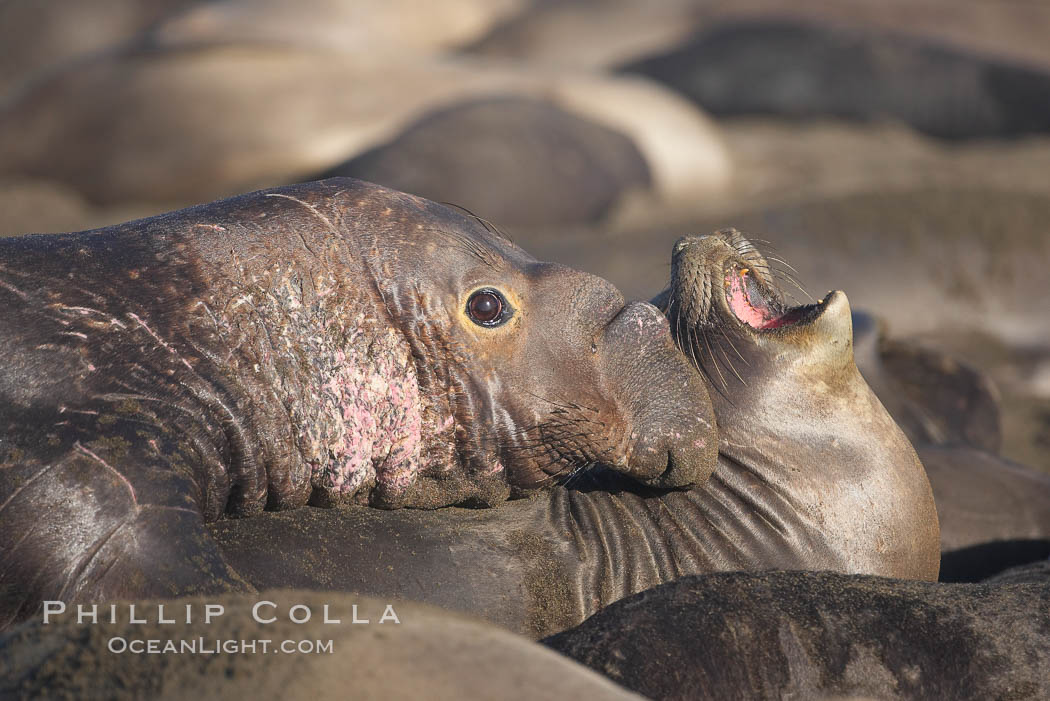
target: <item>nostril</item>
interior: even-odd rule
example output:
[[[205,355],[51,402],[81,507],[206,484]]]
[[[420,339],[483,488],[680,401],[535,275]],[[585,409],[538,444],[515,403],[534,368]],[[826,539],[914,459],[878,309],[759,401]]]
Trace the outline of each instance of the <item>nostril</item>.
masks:
[[[621,292],[610,282],[599,277],[574,271],[572,278],[573,288],[567,301],[568,305],[581,327],[594,335],[600,334],[624,309],[625,301]]]

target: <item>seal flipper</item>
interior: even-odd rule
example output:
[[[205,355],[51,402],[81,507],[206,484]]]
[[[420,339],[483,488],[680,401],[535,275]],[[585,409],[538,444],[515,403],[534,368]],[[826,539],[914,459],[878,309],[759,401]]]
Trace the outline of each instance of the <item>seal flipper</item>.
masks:
[[[161,597],[252,590],[227,564],[205,527],[200,497],[206,491],[198,481],[207,460],[190,440],[174,441],[170,433],[138,420],[91,412],[62,413],[35,413],[33,423],[1,421],[15,442],[5,441],[0,454],[0,470],[6,471],[0,505],[0,629],[32,615],[47,600],[94,603],[132,596]]]

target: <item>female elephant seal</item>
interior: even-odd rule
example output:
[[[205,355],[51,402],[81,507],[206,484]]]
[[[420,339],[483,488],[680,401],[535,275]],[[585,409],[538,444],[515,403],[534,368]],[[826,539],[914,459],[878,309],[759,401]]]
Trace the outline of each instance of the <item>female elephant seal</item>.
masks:
[[[731,229],[710,236],[681,238],[673,248],[671,286],[657,301],[667,310],[676,339],[707,379],[719,424],[719,465],[706,492],[711,498],[704,511],[718,518],[714,531],[731,545],[739,541],[789,551],[813,568],[936,580],[939,565],[938,522],[930,484],[911,444],[862,378],[853,360],[850,307],[843,292],[831,292],[819,303],[788,308],[776,288],[769,263],[741,233]],[[723,512],[738,515],[730,528],[718,527]]]
[[[165,596],[247,586],[227,566],[203,524],[223,516],[302,506],[311,500],[432,508],[455,504],[488,505],[554,482],[596,462],[661,488],[702,483],[715,465],[714,419],[702,380],[675,347],[665,318],[650,303],[627,303],[611,283],[561,266],[537,261],[469,216],[434,203],[347,178],[260,192],[118,226],[73,234],[28,236],[0,241],[0,516],[0,625],[32,612],[43,599],[96,600],[121,596]]]

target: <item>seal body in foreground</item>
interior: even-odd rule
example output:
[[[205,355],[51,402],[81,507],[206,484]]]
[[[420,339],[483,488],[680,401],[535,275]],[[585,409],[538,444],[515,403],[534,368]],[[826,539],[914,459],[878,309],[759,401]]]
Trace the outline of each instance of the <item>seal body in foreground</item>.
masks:
[[[219,596],[116,604],[112,617],[107,611],[94,624],[78,622],[76,606],[40,617],[0,635],[0,696],[6,700],[52,698],[109,699],[113,700],[278,698],[290,701],[313,701],[348,698],[383,699],[423,698],[444,701],[478,698],[530,701],[570,698],[607,701],[638,701],[642,699],[551,650],[503,630],[468,617],[410,602],[302,591],[277,591]],[[222,606],[222,612],[207,618],[205,606]]]
[[[97,231],[5,239],[0,246],[0,500],[0,625],[26,615],[45,599],[102,600],[119,596],[162,596],[247,587],[226,564],[202,524],[220,517],[331,502],[433,508],[454,504],[489,505],[556,481],[597,462],[654,485],[677,487],[702,482],[715,464],[714,418],[701,380],[675,348],[664,317],[648,303],[627,304],[612,285],[596,277],[536,260],[473,218],[449,208],[359,181],[338,179],[257,193]]]
[[[951,584],[896,580],[822,572],[724,573],[681,579],[616,603],[577,627],[542,642],[646,697],[663,699],[790,698],[821,699],[1044,699],[1050,694],[1050,613],[1050,585],[1044,572],[1033,571],[1015,583]]]

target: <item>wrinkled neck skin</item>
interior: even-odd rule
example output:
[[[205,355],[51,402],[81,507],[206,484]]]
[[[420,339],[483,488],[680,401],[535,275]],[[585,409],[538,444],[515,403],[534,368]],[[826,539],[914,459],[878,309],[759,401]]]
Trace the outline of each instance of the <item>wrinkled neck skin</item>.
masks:
[[[395,596],[471,613],[537,639],[578,624],[606,606],[625,597],[687,575],[736,570],[809,569],[905,575],[877,558],[859,561],[850,554],[866,545],[831,537],[819,521],[819,509],[800,510],[792,501],[799,490],[766,484],[755,472],[722,455],[713,477],[704,486],[681,492],[650,489],[607,469],[592,469],[575,480],[570,488],[560,487],[490,509],[380,512],[366,507],[343,510],[310,509],[217,522],[215,533],[231,565],[259,590],[277,587],[332,588],[378,596]],[[318,543],[327,546],[319,563],[317,553]]]
[[[734,377],[727,378],[728,388],[713,398],[721,427],[719,467],[714,477],[739,498],[754,502],[748,522],[754,538],[778,543],[808,569],[825,569],[899,577],[936,579],[939,554],[936,515],[927,478],[909,442],[858,373],[848,349],[843,347],[839,363],[832,372],[831,359],[816,365],[808,354],[776,353],[777,362],[762,365],[762,359],[753,356],[745,374],[747,386]]]
[[[936,516],[926,477],[909,443],[864,383],[851,382],[846,385],[826,385],[817,410],[792,398],[806,388],[793,385],[755,386],[734,393],[735,404],[712,391],[722,434],[718,466],[708,483],[687,491],[658,492],[637,487],[608,472],[551,494],[535,517],[538,530],[571,552],[563,576],[570,581],[576,614],[582,619],[617,599],[685,575],[732,570],[807,569],[933,580],[937,579],[939,550]]]

